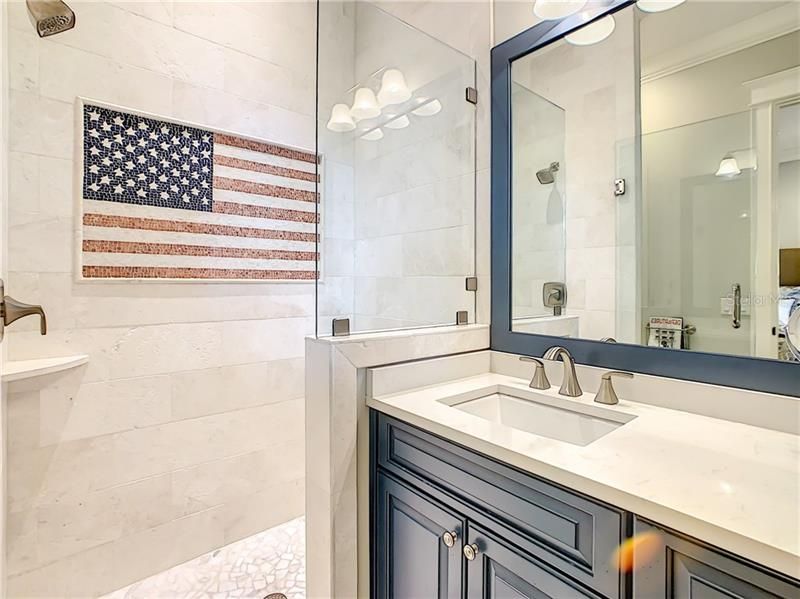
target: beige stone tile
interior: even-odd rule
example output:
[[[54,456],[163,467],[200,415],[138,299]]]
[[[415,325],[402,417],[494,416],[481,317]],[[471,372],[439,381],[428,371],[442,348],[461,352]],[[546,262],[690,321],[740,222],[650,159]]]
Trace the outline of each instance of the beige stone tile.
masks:
[[[104,381],[80,385],[80,381],[70,385],[65,382],[45,387],[40,393],[40,444],[45,445],[83,438],[89,438],[117,432],[150,426],[169,421],[171,417],[171,391],[169,376],[156,376]]]
[[[242,498],[273,488],[277,485],[302,478],[304,474],[304,442],[300,439],[257,451],[207,463],[176,471],[172,475],[173,502],[182,506],[183,513],[190,513],[216,505],[235,503]]]
[[[295,518],[304,512],[304,502],[305,488],[303,478],[291,481],[280,482],[261,492],[237,500],[223,506],[223,515],[225,539],[226,544],[266,529],[279,523]]]
[[[99,491],[61,499],[56,502],[40,504],[35,510],[37,522],[37,555],[42,564],[60,559],[146,529],[174,520],[180,514],[171,501],[170,475],[162,475]]]
[[[57,597],[84,598],[95,597],[113,588],[114,573],[107,565],[111,563],[112,551],[112,544],[106,544],[77,554],[37,569],[8,577],[6,590],[8,597],[23,598],[53,598]]]
[[[303,358],[292,358],[271,362],[248,364],[194,371],[176,373],[171,376],[172,402],[172,419],[177,420],[228,411],[298,398],[303,396]]]
[[[198,556],[214,548],[221,547],[225,543],[224,531],[223,508],[219,506],[180,518],[150,529],[120,538],[112,544],[112,561],[104,561],[107,567],[110,563],[115,585],[106,590],[110,591]]]

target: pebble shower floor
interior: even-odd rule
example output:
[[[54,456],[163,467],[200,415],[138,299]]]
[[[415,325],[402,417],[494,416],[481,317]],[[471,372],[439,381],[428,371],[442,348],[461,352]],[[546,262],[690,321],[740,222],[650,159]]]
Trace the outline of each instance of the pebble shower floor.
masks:
[[[106,595],[103,599],[218,599],[231,598],[262,599],[271,593],[284,593],[288,599],[305,599],[305,520],[301,517],[236,542]]]

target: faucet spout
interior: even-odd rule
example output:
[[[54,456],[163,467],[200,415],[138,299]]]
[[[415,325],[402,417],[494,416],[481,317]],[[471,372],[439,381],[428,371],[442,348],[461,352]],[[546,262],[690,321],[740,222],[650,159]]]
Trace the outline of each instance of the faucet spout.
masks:
[[[550,348],[543,354],[543,358],[549,360],[556,360],[560,359],[564,364],[564,372],[561,386],[559,390],[559,394],[570,397],[579,397],[583,394],[577,376],[574,360],[569,351],[565,348],[561,346],[555,346]]]

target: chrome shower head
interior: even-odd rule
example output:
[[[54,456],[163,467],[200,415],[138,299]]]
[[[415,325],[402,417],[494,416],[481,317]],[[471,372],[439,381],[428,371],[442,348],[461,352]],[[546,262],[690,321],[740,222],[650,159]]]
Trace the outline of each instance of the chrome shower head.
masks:
[[[43,38],[63,32],[73,28],[75,25],[75,15],[68,5],[61,0],[26,0],[27,9],[31,21],[38,35]]]
[[[549,167],[537,171],[536,176],[540,184],[552,184],[554,181],[554,174],[559,170],[560,166],[559,162],[552,162]]]

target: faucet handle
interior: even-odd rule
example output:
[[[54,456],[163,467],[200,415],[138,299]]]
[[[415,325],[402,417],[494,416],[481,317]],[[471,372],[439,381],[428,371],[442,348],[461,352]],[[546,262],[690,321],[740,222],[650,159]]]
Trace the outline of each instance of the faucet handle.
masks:
[[[523,362],[531,362],[535,364],[535,368],[533,376],[528,386],[533,389],[544,390],[549,389],[551,386],[546,374],[543,361],[537,358],[525,356],[522,356],[518,359]]]
[[[619,399],[613,386],[612,379],[613,376],[618,376],[631,379],[634,378],[634,374],[626,371],[608,371],[602,375],[600,387],[595,397],[594,401],[601,404],[612,405],[618,404]]]

